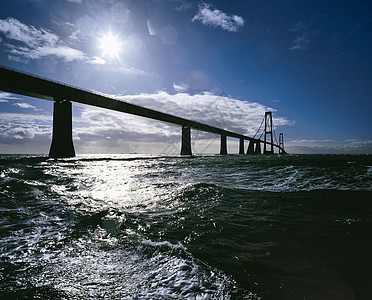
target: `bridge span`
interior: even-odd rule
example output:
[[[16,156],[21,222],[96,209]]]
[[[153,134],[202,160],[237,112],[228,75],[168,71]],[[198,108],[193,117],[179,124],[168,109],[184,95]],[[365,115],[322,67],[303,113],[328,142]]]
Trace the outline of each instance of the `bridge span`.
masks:
[[[250,137],[237,133],[194,121],[172,115],[115,99],[92,91],[86,90],[59,82],[28,73],[23,72],[0,65],[0,90],[12,93],[54,101],[53,124],[53,136],[49,156],[54,157],[71,157],[75,156],[75,152],[72,137],[72,116],[71,101],[126,113],[148,118],[180,126],[182,126],[181,155],[192,155],[191,144],[191,129],[193,129],[216,134],[221,136],[220,152],[221,156],[227,154],[227,137],[239,138],[239,154],[244,154],[244,140],[250,141],[246,154],[261,154],[261,144],[263,144],[264,150],[264,154],[274,154],[274,147],[278,149],[278,153],[283,154],[285,153],[282,133],[279,145],[275,144],[272,137],[272,122],[271,111],[265,114],[265,140]],[[267,135],[271,135],[271,139],[266,140]],[[266,147],[270,147],[268,151]]]

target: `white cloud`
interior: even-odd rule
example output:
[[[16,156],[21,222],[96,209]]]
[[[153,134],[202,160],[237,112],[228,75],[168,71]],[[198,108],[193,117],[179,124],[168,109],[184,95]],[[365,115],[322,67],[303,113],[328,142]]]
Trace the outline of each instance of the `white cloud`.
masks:
[[[103,58],[95,56],[96,57],[94,57],[88,62],[91,64],[101,64],[101,65],[106,63],[106,62]]]
[[[52,116],[38,115],[23,114],[7,113],[0,113],[0,143],[4,144],[5,143],[9,144],[18,143],[22,140],[31,140],[37,137],[42,136],[46,136],[47,139],[49,139],[52,131],[51,127],[52,121]]]
[[[127,95],[114,95],[116,99],[161,111],[188,119],[247,135],[251,135],[255,134],[263,118],[266,110],[275,111],[271,108],[267,107],[256,102],[243,101],[225,96],[219,96],[209,93],[191,95],[186,93],[169,94],[163,91],[153,94]],[[274,116],[274,126],[290,125],[292,123],[284,118]]]
[[[5,44],[8,48],[11,54],[9,58],[18,61],[26,62],[30,59],[39,59],[46,56],[54,56],[62,59],[67,62],[76,60],[83,61],[88,59],[84,52],[70,47],[66,45],[64,45],[57,35],[43,28],[38,29],[33,26],[25,24],[13,18],[8,18],[0,21],[0,32],[4,33],[8,39],[23,43],[23,45],[18,44],[14,45],[9,43]]]
[[[17,106],[21,108],[28,109],[33,108],[31,109],[36,109],[36,107],[27,103],[15,103],[12,105]]]
[[[199,21],[208,26],[216,27],[220,27],[225,30],[232,32],[236,32],[241,27],[244,25],[244,20],[242,17],[235,15],[228,15],[221,11],[217,9],[213,9],[212,5],[204,3],[205,4],[199,5],[199,10],[197,14],[193,17],[192,21]]]
[[[6,92],[0,92],[0,103],[5,103],[10,101],[8,100],[19,100],[22,99],[18,97],[13,94]]]
[[[111,152],[167,153],[168,150],[179,154],[181,132],[181,128],[174,125],[114,111],[82,105],[78,107],[82,110],[81,117],[73,117],[73,131],[75,147],[78,153]],[[170,94],[162,91],[154,94],[126,95],[114,95],[120,100],[140,105],[214,126],[250,136],[255,134],[263,118],[265,111],[272,109],[256,102],[243,101],[225,96],[216,96],[210,93],[191,95],[186,93]],[[50,147],[52,128],[52,115],[40,115],[5,113],[0,113],[0,142],[2,149],[10,152],[19,151],[26,153],[32,149],[33,153],[47,153]],[[300,154],[331,153],[372,154],[372,140],[288,139],[284,133],[284,144],[287,152]],[[218,136],[192,130],[193,151],[197,153],[195,143],[199,143],[200,151],[214,152],[218,151],[219,140]],[[274,114],[274,127],[292,125],[290,121]],[[6,93],[0,93],[0,99],[13,96]],[[229,144],[238,143],[235,138]],[[19,147],[19,143],[26,146]],[[212,149],[206,146],[213,145]],[[33,108],[26,105],[25,108]],[[275,132],[279,133],[278,127]]]
[[[122,66],[119,68],[119,72],[125,74],[125,75],[142,76],[159,77],[159,74],[152,72],[147,72],[143,70],[133,67],[128,67]]]
[[[298,140],[293,139],[293,140],[284,141],[285,143],[285,148],[289,153],[308,154],[372,154],[372,140],[333,140],[327,139],[321,140],[317,139],[307,140],[306,139]]]
[[[167,153],[167,151],[178,153],[181,133],[181,127],[133,115],[82,105],[78,105],[82,112],[80,117],[73,117],[73,132],[74,140],[77,151],[88,152],[138,152]],[[125,95],[108,95],[124,101],[182,117],[250,136],[255,134],[263,118],[265,111],[272,109],[258,103],[243,101],[225,96],[218,96],[208,93],[191,95],[186,93],[170,94],[163,91],[153,94]],[[0,113],[0,144],[12,144],[27,141],[31,142],[36,139],[42,139],[44,144],[36,145],[40,152],[46,152],[50,145],[50,136],[52,129],[52,116]],[[218,146],[219,137],[215,135],[192,130],[192,143],[199,141],[201,152],[213,143]],[[275,126],[290,125],[290,121],[280,117],[274,117]],[[155,149],[150,145],[156,145]]]

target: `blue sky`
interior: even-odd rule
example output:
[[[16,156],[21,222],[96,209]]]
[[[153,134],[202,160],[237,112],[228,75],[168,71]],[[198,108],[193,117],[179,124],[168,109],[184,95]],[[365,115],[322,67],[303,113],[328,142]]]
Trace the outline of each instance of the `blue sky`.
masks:
[[[77,86],[111,95],[123,100],[250,135],[255,133],[266,110],[273,111],[276,133],[283,132],[286,149],[292,153],[372,153],[372,136],[370,120],[372,105],[372,1],[221,1],[198,1],[156,0],[120,1],[66,0],[55,1],[37,0],[2,0],[0,6],[0,64]],[[180,128],[153,121],[86,106],[74,105],[73,114],[75,148],[77,153],[175,153],[179,152]],[[0,92],[0,153],[47,153],[50,146],[53,102]],[[218,152],[219,137],[193,131],[193,152]],[[228,143],[230,153],[237,153],[238,143],[232,138]]]

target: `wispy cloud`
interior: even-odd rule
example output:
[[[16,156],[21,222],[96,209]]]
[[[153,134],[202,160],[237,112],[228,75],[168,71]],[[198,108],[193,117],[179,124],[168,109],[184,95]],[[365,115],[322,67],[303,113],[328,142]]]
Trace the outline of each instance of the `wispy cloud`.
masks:
[[[288,50],[305,50],[308,46],[310,42],[308,35],[309,34],[303,33],[299,36],[297,36],[292,45],[292,46],[289,47]]]
[[[103,58],[95,56],[96,57],[94,57],[91,59],[89,61],[90,64],[96,64],[101,65],[106,63],[106,59],[105,61]]]
[[[193,6],[192,3],[185,1],[181,1],[181,5],[180,3],[176,8],[177,11],[186,11],[192,9]]]
[[[295,34],[295,38],[292,44],[288,49],[289,50],[305,50],[308,46],[310,42],[310,34],[308,30],[308,26],[306,25],[304,21],[300,21],[293,25],[293,26],[290,31]]]
[[[19,100],[22,99],[18,97],[13,94],[6,92],[0,92],[0,103],[5,103],[10,101],[8,100]]]
[[[33,26],[27,25],[14,18],[8,18],[4,20],[0,20],[0,32],[6,35],[7,39],[23,43],[21,44],[6,44],[10,53],[11,53],[10,58],[16,60],[27,61],[31,59],[39,59],[46,56],[54,56],[62,59],[65,61],[72,61],[76,60],[81,61],[87,59],[85,53],[79,50],[75,49],[63,44],[57,35],[43,28],[36,28]]]
[[[229,15],[217,9],[214,9],[211,4],[203,4],[199,5],[199,9],[197,14],[193,17],[192,21],[199,21],[208,26],[216,27],[220,27],[225,30],[232,32],[238,31],[245,23],[243,18],[239,16],[235,15]]]
[[[36,107],[27,103],[15,103],[12,105],[17,106],[20,108],[27,109],[36,109]]]

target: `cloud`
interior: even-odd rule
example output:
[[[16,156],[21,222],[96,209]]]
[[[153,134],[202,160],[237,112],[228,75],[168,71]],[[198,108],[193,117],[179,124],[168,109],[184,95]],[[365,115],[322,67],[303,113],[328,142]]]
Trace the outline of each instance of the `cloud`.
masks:
[[[38,115],[23,114],[7,113],[0,113],[0,143],[5,144],[23,143],[34,139],[40,136],[45,136],[49,141],[52,130],[51,128],[52,122],[52,116]]]
[[[33,108],[31,109],[36,109],[36,107],[27,103],[15,103],[12,105],[17,106],[21,108],[28,109]]]
[[[110,151],[149,153],[168,153],[179,154],[181,130],[180,126],[165,123],[158,121],[113,111],[87,106],[82,106],[82,116],[74,119],[74,137],[76,148],[83,152],[95,151],[112,152]],[[186,93],[171,94],[162,91],[152,94],[126,95],[107,95],[116,99],[161,111],[239,133],[253,136],[256,132],[262,121],[265,111],[272,109],[255,102],[249,102],[231,98],[225,95],[219,96],[209,93],[191,95]],[[194,153],[217,153],[219,145],[219,136],[213,134],[192,130],[192,141]],[[274,122],[275,126],[291,125],[291,122],[281,117],[275,117]],[[235,145],[238,140],[234,139],[228,145]]]
[[[186,11],[192,9],[193,6],[192,3],[184,1],[181,1],[181,4],[178,6],[176,8],[177,11]]]
[[[304,139],[300,140],[294,140],[285,141],[285,148],[289,153],[306,154],[372,154],[372,140],[331,140],[327,139],[323,140],[316,139],[308,140]]]
[[[230,16],[221,11],[217,9],[213,9],[212,5],[204,3],[204,4],[199,5],[199,10],[197,14],[193,17],[192,21],[199,21],[208,26],[215,27],[220,27],[225,30],[232,32],[236,32],[241,27],[244,25],[244,20],[242,17],[235,15]]]
[[[125,95],[114,95],[115,98],[124,101],[185,118],[221,128],[248,135],[253,135],[257,130],[263,118],[266,110],[276,111],[271,108],[255,102],[249,102],[231,98],[225,95],[219,96],[207,92],[193,95],[186,93],[169,94],[163,91],[153,94]],[[290,125],[291,122],[281,117],[274,117],[273,123],[277,126]]]
[[[292,46],[287,49],[289,50],[305,50],[308,46],[310,42],[310,40],[307,33],[302,33],[299,37],[298,35],[294,41]]]
[[[159,77],[159,74],[152,72],[147,72],[143,70],[133,67],[127,67],[121,66],[118,71],[126,75],[141,76]]]
[[[325,28],[323,24],[327,22],[324,15],[318,15],[306,20],[302,20],[294,24],[290,30],[294,36],[293,42],[292,42],[290,47],[288,47],[288,50],[296,51],[306,50],[310,45],[312,41],[320,35]]]
[[[181,127],[137,116],[79,104],[80,117],[73,116],[73,138],[78,153],[107,152],[116,152],[169,153],[167,152],[178,153],[181,133]],[[161,91],[153,94],[125,95],[108,95],[120,100],[154,109],[214,126],[250,136],[255,134],[263,118],[265,111],[272,109],[256,102],[243,101],[231,98],[225,95],[217,96],[211,93],[196,94],[192,95],[185,93],[171,94]],[[34,143],[39,152],[44,153],[48,151],[50,144],[50,138],[52,130],[52,116],[0,113],[0,144],[4,145],[18,144],[22,142]],[[215,135],[192,130],[192,139],[193,145],[199,141],[201,145],[199,152],[204,152],[206,145],[214,144],[218,148],[219,137]],[[282,117],[276,116],[273,122],[276,126],[291,125],[290,121]],[[39,145],[35,144],[36,140],[40,141]],[[211,152],[211,148],[206,150]]]
[[[96,57],[94,57],[90,60],[89,61],[90,64],[96,64],[101,65],[106,63],[106,62],[103,58],[95,56]]]
[[[18,97],[13,94],[5,92],[0,92],[0,103],[5,103],[10,101],[8,100],[20,100],[22,99]]]
[[[9,58],[17,61],[27,62],[31,59],[39,59],[48,56],[54,56],[62,59],[67,62],[74,61],[83,61],[88,59],[84,52],[70,47],[66,45],[64,45],[57,35],[43,28],[38,29],[33,26],[27,25],[13,18],[8,18],[0,21],[0,32],[6,35],[7,39],[12,40],[17,42],[21,42],[21,44],[5,44],[7,47],[10,54]]]

